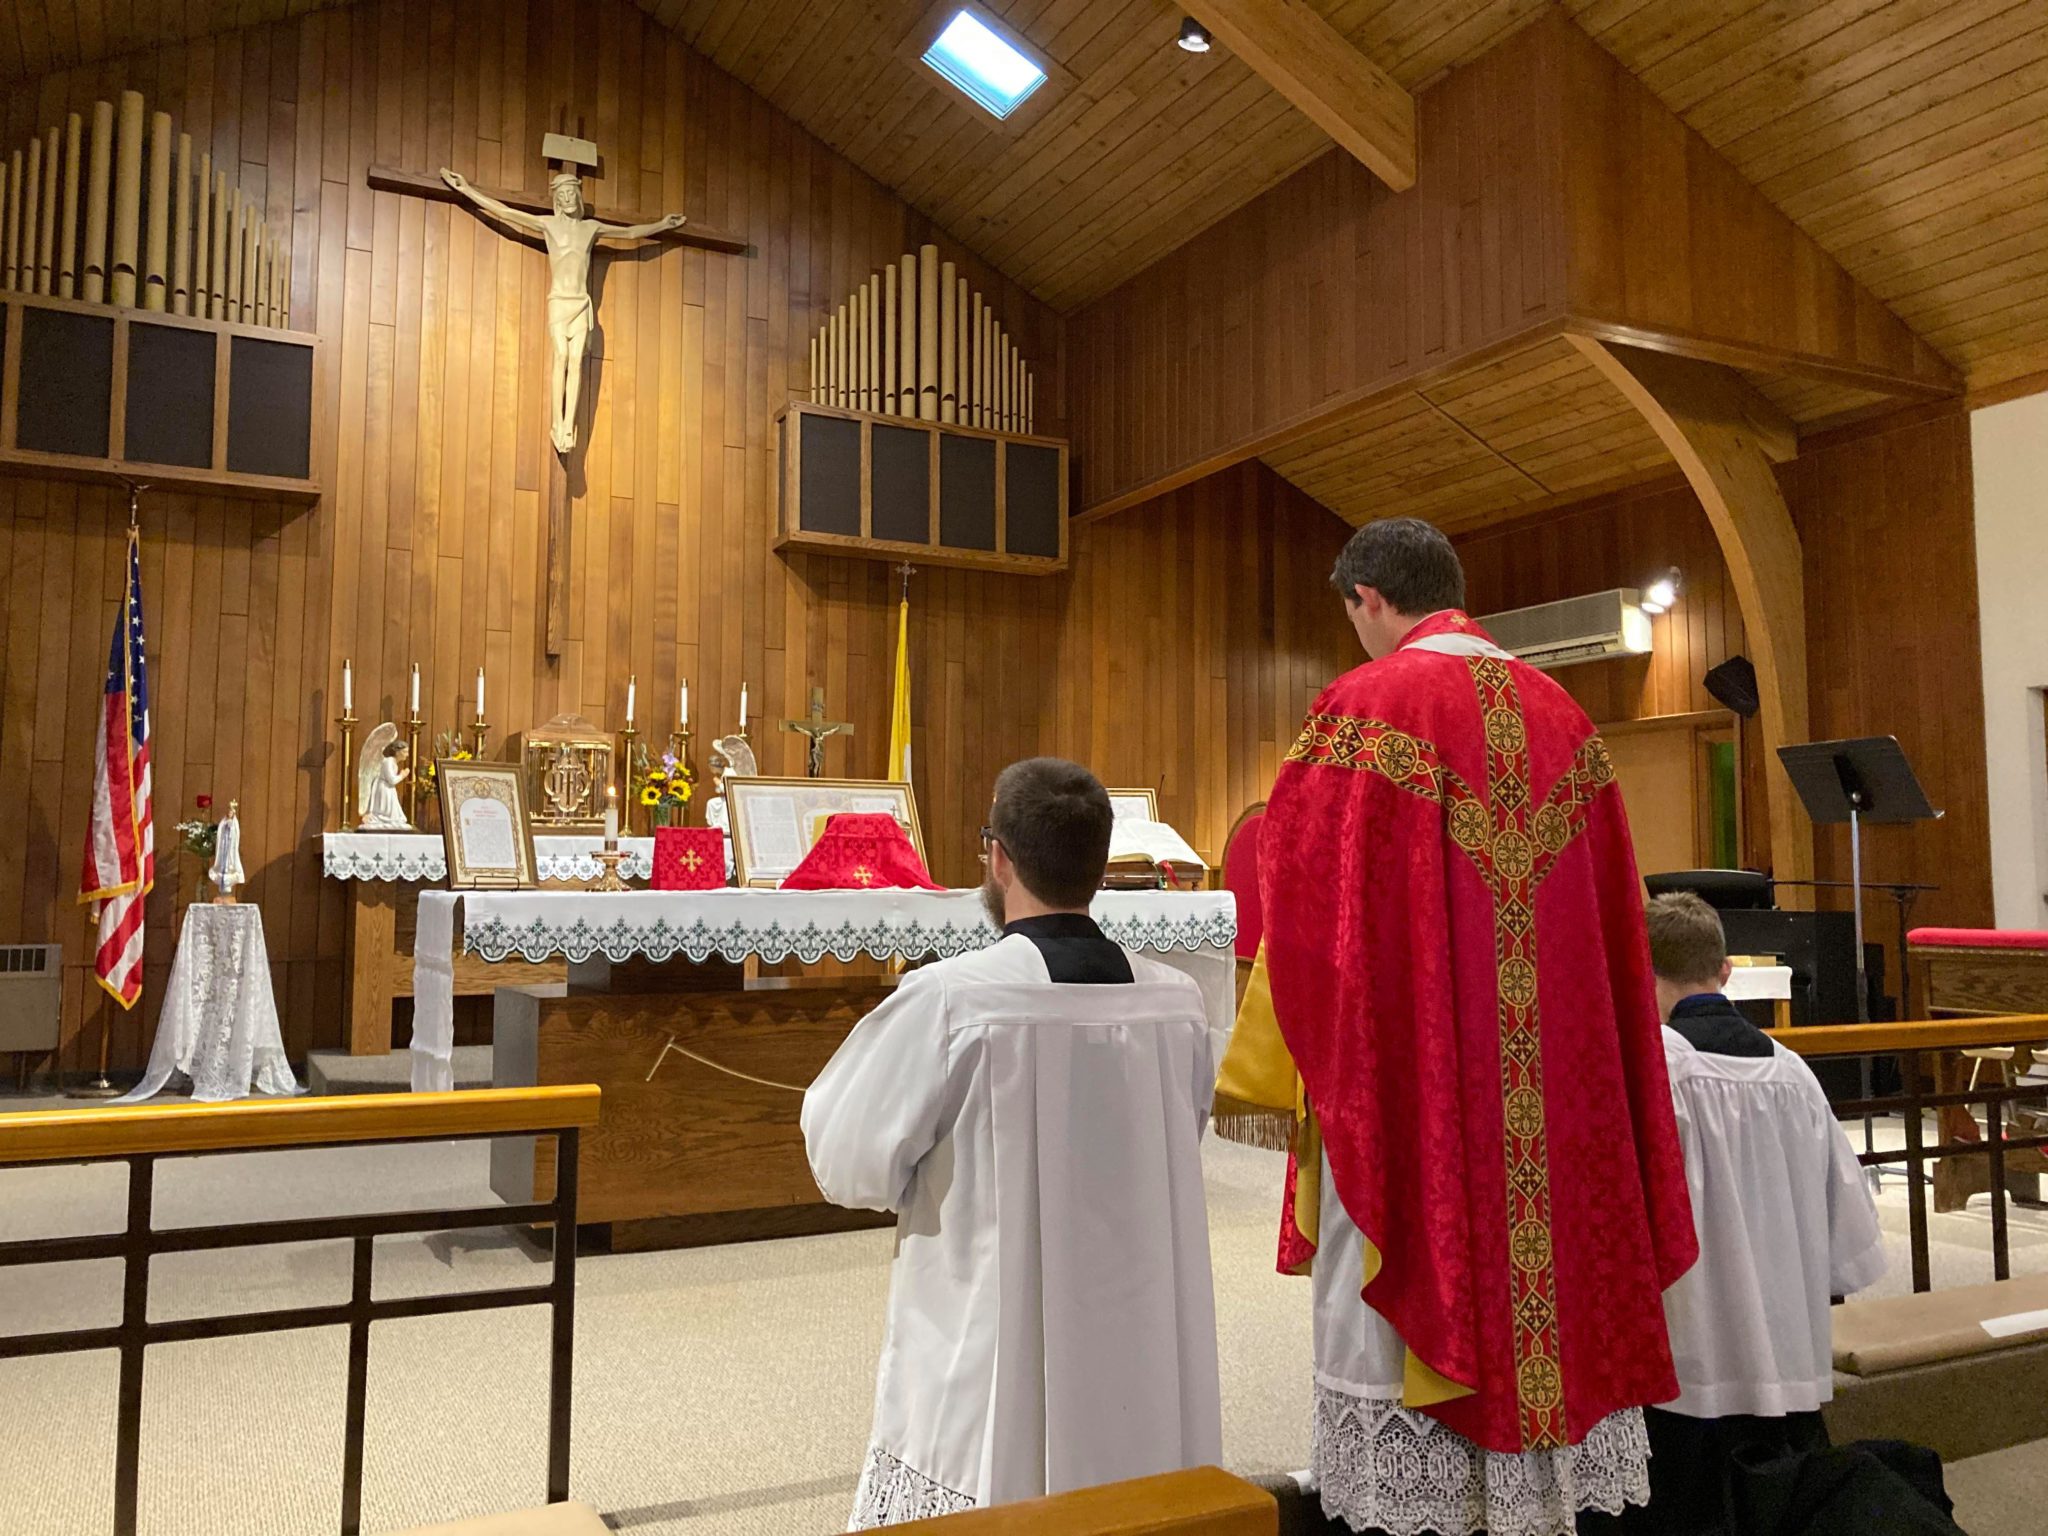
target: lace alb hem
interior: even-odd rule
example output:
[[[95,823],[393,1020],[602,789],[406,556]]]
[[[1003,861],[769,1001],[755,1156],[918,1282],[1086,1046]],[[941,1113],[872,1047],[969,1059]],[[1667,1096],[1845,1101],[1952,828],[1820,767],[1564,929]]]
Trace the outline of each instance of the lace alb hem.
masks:
[[[1649,1495],[1647,1434],[1641,1409],[1624,1410],[1601,1421],[1577,1444],[1557,1450],[1514,1454],[1485,1451],[1425,1414],[1389,1401],[1357,1397],[1317,1384],[1311,1462],[1325,1512],[1358,1530],[1384,1531],[1389,1536],[1474,1536],[1569,1536],[1580,1510],[1619,1514],[1626,1504],[1647,1504]]]
[[[965,1511],[975,1507],[974,1499],[930,1479],[878,1447],[871,1446],[859,1485],[849,1529],[864,1530]]]

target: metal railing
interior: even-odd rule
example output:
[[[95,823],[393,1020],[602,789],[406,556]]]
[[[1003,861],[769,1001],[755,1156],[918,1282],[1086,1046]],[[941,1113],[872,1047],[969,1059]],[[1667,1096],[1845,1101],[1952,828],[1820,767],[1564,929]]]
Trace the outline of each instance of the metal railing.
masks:
[[[2048,1013],[1893,1023],[1801,1027],[1772,1032],[1774,1039],[1805,1058],[1899,1056],[1903,1092],[1837,1104],[1834,1111],[1843,1118],[1901,1113],[1906,1145],[1899,1151],[1865,1151],[1858,1158],[1867,1168],[1904,1163],[1908,1178],[1909,1243],[1915,1292],[1931,1290],[1927,1201],[1927,1165],[1949,1158],[1984,1157],[1988,1159],[1994,1279],[2010,1278],[2006,1158],[2015,1151],[2048,1148],[2048,1135],[2004,1136],[2005,1107],[2025,1100],[2048,1104],[2048,1084],[1999,1085],[1948,1092],[1924,1091],[1913,1058],[1919,1054],[2048,1042]],[[1929,1146],[1923,1121],[1927,1110],[1984,1105],[1987,1125],[1984,1141],[1940,1140]],[[1929,1065],[1928,1081],[1938,1082]]]
[[[114,1502],[116,1536],[132,1536],[137,1527],[144,1352],[150,1345],[331,1326],[349,1329],[340,1531],[346,1536],[359,1533],[370,1325],[385,1320],[538,1305],[552,1308],[548,1449],[548,1502],[566,1501],[569,1489],[579,1131],[598,1120],[599,1088],[571,1086],[44,1112],[0,1116],[0,1169],[46,1163],[125,1162],[129,1168],[124,1228],[114,1233],[0,1242],[0,1267],[120,1258],[126,1266],[121,1319],[108,1326],[0,1336],[0,1360],[113,1348],[119,1352]],[[153,1219],[154,1174],[159,1158],[279,1149],[482,1139],[520,1134],[556,1137],[556,1185],[549,1201],[157,1229]],[[345,1303],[150,1321],[148,1304],[151,1261],[156,1255],[345,1239],[352,1243],[351,1295]],[[544,1223],[553,1228],[551,1277],[544,1284],[381,1300],[373,1297],[374,1242],[377,1236]]]

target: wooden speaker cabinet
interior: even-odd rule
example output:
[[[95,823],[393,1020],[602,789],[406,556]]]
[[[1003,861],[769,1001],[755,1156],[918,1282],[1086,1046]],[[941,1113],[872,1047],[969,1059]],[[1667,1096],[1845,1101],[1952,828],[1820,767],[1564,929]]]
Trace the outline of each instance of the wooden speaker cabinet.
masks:
[[[310,465],[320,338],[308,333],[12,293],[0,300],[0,467],[97,479],[134,479],[160,485],[215,489],[269,499],[310,500],[320,493]]]
[[[1061,440],[792,401],[777,418],[777,548],[1037,574],[1059,571],[1067,564],[1068,446]]]

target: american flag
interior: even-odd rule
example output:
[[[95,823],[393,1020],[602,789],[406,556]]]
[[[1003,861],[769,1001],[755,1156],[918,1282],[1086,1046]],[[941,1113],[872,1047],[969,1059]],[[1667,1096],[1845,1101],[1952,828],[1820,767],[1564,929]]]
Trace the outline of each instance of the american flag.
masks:
[[[145,662],[138,531],[131,526],[128,541],[128,576],[125,601],[113,632],[99,724],[92,817],[85,846],[80,900],[97,904],[98,940],[95,968],[99,983],[126,1008],[132,1008],[142,993],[145,899],[154,877],[150,736]]]

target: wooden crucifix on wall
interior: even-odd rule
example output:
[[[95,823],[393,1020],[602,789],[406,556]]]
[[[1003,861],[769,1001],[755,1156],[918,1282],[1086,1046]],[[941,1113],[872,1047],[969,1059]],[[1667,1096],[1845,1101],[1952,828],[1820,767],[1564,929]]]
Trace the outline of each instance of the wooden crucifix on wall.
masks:
[[[589,284],[591,258],[599,241],[670,240],[729,253],[745,253],[745,240],[693,225],[676,212],[650,218],[613,212],[609,219],[592,216],[582,197],[582,173],[600,165],[595,144],[560,132],[543,137],[542,155],[552,169],[545,203],[524,194],[481,189],[447,166],[435,178],[373,165],[367,179],[374,189],[468,203],[503,226],[542,241],[551,267],[546,313],[550,339],[548,389],[550,441],[554,451],[549,476],[546,564],[545,651],[550,658],[560,656],[566,632],[572,458],[579,450],[577,427],[587,350],[596,315]]]

